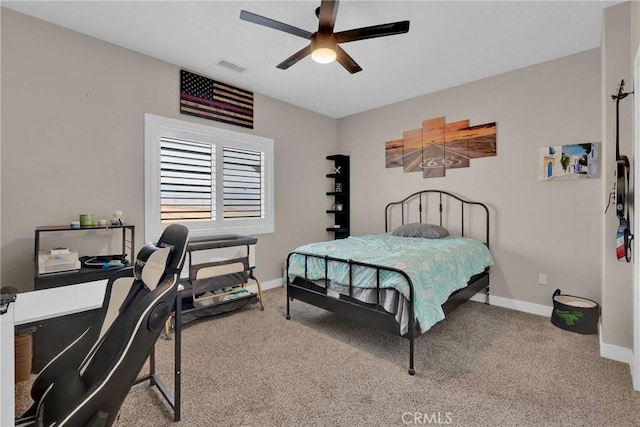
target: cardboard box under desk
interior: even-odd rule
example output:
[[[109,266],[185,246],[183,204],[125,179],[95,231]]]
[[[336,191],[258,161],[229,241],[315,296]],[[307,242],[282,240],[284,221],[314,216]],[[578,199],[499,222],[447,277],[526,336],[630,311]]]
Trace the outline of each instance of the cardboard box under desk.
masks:
[[[20,336],[14,338],[15,354],[15,381],[16,383],[30,379],[30,377],[32,366],[33,343],[31,334]]]

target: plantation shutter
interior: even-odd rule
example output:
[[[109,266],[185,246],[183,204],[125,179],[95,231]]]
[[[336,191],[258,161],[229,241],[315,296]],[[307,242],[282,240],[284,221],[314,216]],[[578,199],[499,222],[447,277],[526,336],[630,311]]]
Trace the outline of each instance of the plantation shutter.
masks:
[[[264,152],[230,147],[223,147],[223,219],[238,218],[264,218],[265,181],[264,172]]]
[[[161,222],[208,221],[215,220],[216,215],[215,204],[215,145],[162,137],[160,146],[161,164],[160,172],[161,184]]]

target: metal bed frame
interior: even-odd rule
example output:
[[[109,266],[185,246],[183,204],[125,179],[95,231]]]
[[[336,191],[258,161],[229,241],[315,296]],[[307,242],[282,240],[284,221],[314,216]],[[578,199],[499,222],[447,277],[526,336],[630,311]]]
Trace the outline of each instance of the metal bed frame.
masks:
[[[286,318],[290,319],[290,301],[296,299],[335,313],[343,317],[374,328],[384,330],[409,340],[409,364],[408,373],[414,376],[414,340],[420,335],[414,313],[414,285],[406,273],[402,270],[361,262],[293,251],[287,256],[287,303]],[[392,209],[399,206],[401,210],[401,221],[403,226],[408,217],[408,207],[417,201],[418,205],[419,222],[423,222],[429,212],[423,212],[423,205],[429,206],[429,194],[436,194],[438,198],[439,225],[443,226],[443,195],[447,209],[451,203],[460,205],[461,236],[465,236],[465,207],[478,206],[485,216],[485,231],[484,242],[488,248],[490,235],[489,210],[485,204],[466,200],[456,195],[441,190],[424,190],[412,194],[399,201],[389,203],[385,209],[385,232],[389,232]],[[409,317],[408,332],[403,335],[394,314],[387,312],[380,304],[380,271],[396,272],[405,278],[409,287]],[[369,267],[376,270],[376,304],[367,304],[354,298],[352,284],[353,266]],[[472,277],[466,287],[452,293],[442,307],[445,315],[449,313],[483,289],[486,289],[486,304],[489,304],[489,267],[485,271]],[[334,261],[349,264],[349,293],[338,298],[328,296],[327,261]],[[307,279],[307,262],[310,257],[325,259],[324,288]],[[305,259],[305,277],[296,277],[291,281],[288,274],[290,258],[293,254],[303,255]]]

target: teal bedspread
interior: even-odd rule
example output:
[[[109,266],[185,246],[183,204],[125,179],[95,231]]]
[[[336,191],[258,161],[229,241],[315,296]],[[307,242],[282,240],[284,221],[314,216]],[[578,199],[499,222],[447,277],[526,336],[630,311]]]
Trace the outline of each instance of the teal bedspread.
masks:
[[[410,278],[414,286],[414,312],[422,333],[444,318],[444,313],[441,306],[455,290],[465,287],[472,276],[482,272],[493,263],[493,257],[484,243],[470,238],[451,236],[435,239],[400,237],[389,234],[370,235],[304,245],[293,251],[316,255],[326,256],[389,267],[404,271]],[[380,274],[381,288],[394,288],[409,298],[409,288],[405,278],[396,272],[384,271]],[[370,288],[376,286],[376,274],[374,269],[354,265],[352,274],[354,287]],[[329,260],[327,268],[329,280],[344,285],[349,286],[349,264]],[[307,263],[307,279],[312,280],[324,279],[325,271],[324,258],[309,257]],[[304,256],[293,254],[290,259],[288,274],[291,280],[296,276],[304,277],[305,273]]]

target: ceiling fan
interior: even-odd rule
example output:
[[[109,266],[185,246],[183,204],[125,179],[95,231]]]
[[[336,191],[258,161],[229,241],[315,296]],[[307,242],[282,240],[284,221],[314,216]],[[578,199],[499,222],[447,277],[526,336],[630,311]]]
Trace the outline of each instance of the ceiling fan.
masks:
[[[316,15],[319,19],[319,24],[317,32],[312,33],[302,29],[265,17],[247,11],[241,10],[240,19],[298,36],[310,40],[310,44],[278,64],[277,68],[285,70],[310,54],[313,60],[320,63],[328,63],[336,60],[352,74],[363,70],[338,44],[361,40],[405,33],[409,32],[409,20],[354,29],[334,33],[334,29],[339,1],[322,0],[320,6],[316,10]]]

